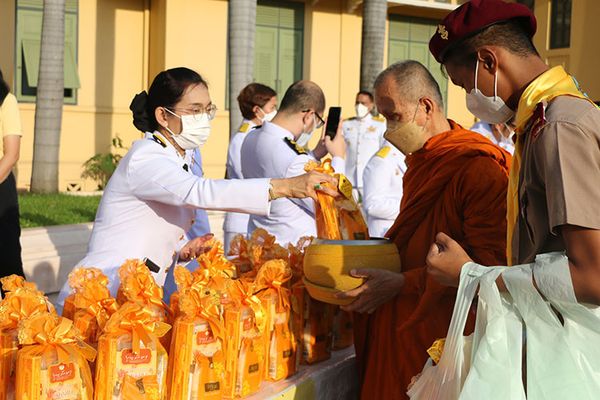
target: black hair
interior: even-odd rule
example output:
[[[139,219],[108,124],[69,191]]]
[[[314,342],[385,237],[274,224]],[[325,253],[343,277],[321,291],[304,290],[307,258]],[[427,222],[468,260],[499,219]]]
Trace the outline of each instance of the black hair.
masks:
[[[478,49],[483,46],[488,45],[492,45],[502,47],[514,54],[523,57],[539,55],[526,29],[520,20],[514,19],[491,25],[476,33],[452,45],[442,56],[442,64],[452,63],[459,65],[473,65],[476,59]]]
[[[143,132],[152,132],[158,128],[158,123],[155,117],[155,112],[156,108],[161,107],[170,108],[175,106],[181,99],[186,90],[189,86],[201,84],[208,87],[207,82],[196,72],[190,69],[183,67],[179,67],[160,72],[154,79],[148,91],[143,91],[135,96],[130,105],[130,109],[133,114],[133,123],[136,128]]]
[[[4,79],[3,76],[1,69],[0,71],[0,106],[2,105],[6,97],[10,91],[9,85],[7,83]]]
[[[267,102],[278,94],[271,88],[265,85],[258,83],[252,83],[243,88],[237,98],[238,104],[243,117],[246,119],[251,120],[256,117],[253,110],[254,106],[264,107]]]
[[[357,93],[357,98],[360,95],[364,95],[368,97],[369,97],[370,101],[373,102],[374,102],[374,97],[372,93],[366,90],[362,90]]]
[[[280,105],[280,112],[291,113],[289,114],[296,113],[312,109],[316,112],[323,112],[325,108],[325,97],[323,92],[319,86],[313,82],[305,80],[293,83],[286,91]]]

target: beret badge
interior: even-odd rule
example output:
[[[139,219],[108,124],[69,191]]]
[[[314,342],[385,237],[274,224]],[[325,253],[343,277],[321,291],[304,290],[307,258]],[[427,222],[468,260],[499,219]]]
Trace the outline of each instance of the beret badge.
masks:
[[[444,25],[440,24],[438,27],[437,31],[440,36],[443,40],[448,40],[449,38],[449,34]]]

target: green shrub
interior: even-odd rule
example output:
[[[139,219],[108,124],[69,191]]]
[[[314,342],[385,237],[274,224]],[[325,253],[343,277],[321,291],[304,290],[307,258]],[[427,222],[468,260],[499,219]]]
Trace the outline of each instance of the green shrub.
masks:
[[[119,153],[103,153],[94,155],[83,164],[83,171],[81,175],[83,179],[89,178],[97,182],[99,191],[100,190],[104,189],[110,178],[116,169],[119,162],[123,157]],[[127,148],[123,146],[122,139],[118,137],[112,138],[112,147],[119,150]]]

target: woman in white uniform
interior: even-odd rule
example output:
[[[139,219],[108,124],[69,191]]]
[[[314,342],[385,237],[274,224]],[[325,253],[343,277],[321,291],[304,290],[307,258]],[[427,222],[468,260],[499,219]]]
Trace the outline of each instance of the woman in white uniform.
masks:
[[[98,209],[87,255],[76,266],[99,267],[109,277],[111,293],[115,294],[118,284],[118,269],[126,259],[148,259],[161,269],[155,274],[156,281],[162,285],[168,268],[175,262],[190,260],[201,252],[205,237],[195,238],[179,249],[177,244],[191,225],[195,209],[199,208],[269,215],[271,200],[281,197],[316,197],[315,190],[323,190],[335,195],[319,185],[324,182],[336,183],[334,179],[323,174],[312,173],[289,179],[211,180],[196,176],[190,170],[189,150],[204,145],[210,133],[210,125],[217,108],[212,104],[206,83],[198,73],[186,68],[175,68],[158,73],[147,94],[143,92],[135,97],[131,106],[134,116],[134,124],[139,130],[154,132],[152,137],[136,141],[120,163],[108,183]],[[60,309],[70,290],[66,283],[60,293],[57,304]]]
[[[249,132],[250,132],[265,121],[270,122],[277,112],[277,95],[275,91],[268,86],[258,83],[252,83],[243,88],[237,98],[241,113],[244,119],[238,131],[231,139],[229,144],[226,171],[227,179],[243,179],[241,164],[241,148],[244,140]],[[239,234],[246,235],[247,231],[249,215],[241,213],[228,212],[223,223],[225,252],[228,252],[232,238]]]

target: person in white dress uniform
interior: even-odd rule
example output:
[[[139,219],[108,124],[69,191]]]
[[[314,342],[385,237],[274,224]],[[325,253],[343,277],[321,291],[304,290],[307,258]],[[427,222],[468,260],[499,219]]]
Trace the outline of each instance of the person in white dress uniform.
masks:
[[[226,168],[226,179],[243,179],[241,163],[241,150],[242,144],[248,133],[265,122],[271,121],[277,112],[277,95],[275,91],[268,86],[258,83],[252,83],[243,88],[237,99],[242,115],[244,119],[238,131],[231,139],[229,144]],[[225,252],[228,253],[231,241],[238,234],[246,235],[247,231],[249,216],[248,214],[228,212],[223,223]]]
[[[472,126],[470,130],[481,134],[489,139],[493,143],[507,151],[512,155],[514,152],[515,146],[512,137],[514,133],[514,127],[511,123],[491,124],[481,121],[479,121]]]
[[[384,144],[384,140],[383,135],[386,129],[386,124],[385,120],[381,115],[373,116],[375,106],[373,96],[369,91],[361,91],[357,94],[355,105],[356,116],[343,122],[343,131],[347,146],[347,153],[345,174],[352,184],[354,188],[354,194],[358,201],[362,204],[363,194],[363,179],[364,169],[367,163],[371,158]]]
[[[265,122],[262,127],[251,132],[244,141],[241,154],[242,170],[244,178],[282,178],[298,176],[303,173],[306,163],[312,160],[320,160],[329,152],[332,157],[332,165],[336,171],[344,171],[345,143],[340,127],[334,140],[327,137],[321,139],[313,151],[307,151],[306,147],[314,131],[324,125],[322,115],[325,108],[325,97],[318,85],[309,81],[299,81],[290,86],[282,99],[279,111],[272,122]],[[285,245],[289,243],[295,244],[301,236],[316,236],[316,227],[314,211],[314,201],[310,199],[299,200],[295,199],[279,199],[272,202],[271,212],[268,216],[255,214],[250,216],[248,227],[249,234],[258,228],[263,228],[276,237],[278,243]]]
[[[312,173],[288,179],[211,180],[196,176],[190,170],[189,151],[205,144],[210,132],[210,125],[217,108],[212,104],[206,83],[197,72],[181,67],[161,72],[155,78],[147,94],[143,92],[134,97],[131,106],[134,116],[134,125],[140,130],[153,132],[152,138],[135,141],[116,169],[106,187],[97,212],[87,254],[76,266],[100,268],[109,277],[111,293],[115,294],[119,284],[118,269],[126,259],[147,259],[160,268],[154,275],[158,284],[162,285],[168,268],[175,262],[188,261],[203,250],[206,239],[202,237],[191,240],[180,249],[179,242],[191,226],[195,208],[254,213],[260,215],[268,215],[273,201],[281,197],[316,197],[316,189],[336,195],[320,185],[324,182],[336,183],[335,179],[324,174]],[[59,310],[70,290],[65,283],[57,301]]]
[[[364,188],[364,197],[363,208],[366,214],[370,237],[384,237],[399,213],[401,200],[403,192],[403,176],[406,170],[405,157],[398,149],[386,141],[384,146],[376,153],[366,165],[363,176]]]

